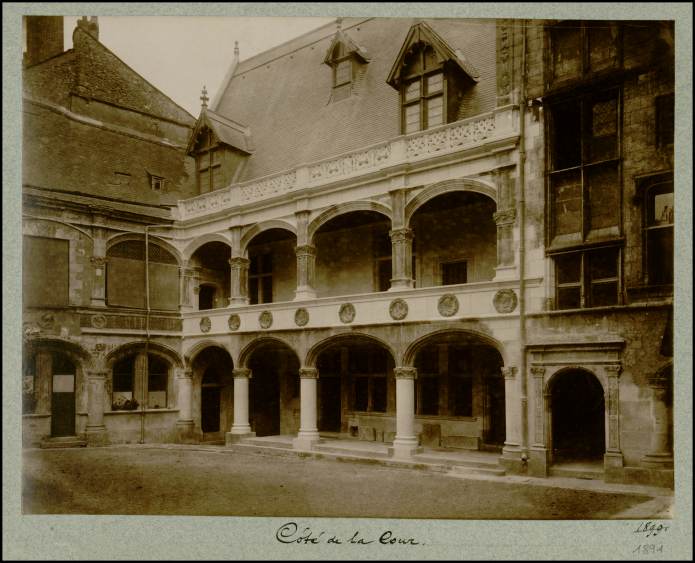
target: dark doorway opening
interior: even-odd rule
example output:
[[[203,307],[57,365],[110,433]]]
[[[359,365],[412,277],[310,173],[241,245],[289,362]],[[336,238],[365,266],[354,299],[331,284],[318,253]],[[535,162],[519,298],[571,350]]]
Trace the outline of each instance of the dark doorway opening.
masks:
[[[206,310],[213,309],[214,305],[216,289],[213,285],[201,285],[199,289],[199,310]]]
[[[319,419],[319,430],[329,432],[341,432],[341,380],[339,376],[327,376],[319,378],[319,402],[320,406]]]
[[[213,366],[207,368],[202,379],[201,394],[201,429],[203,433],[220,432],[220,378],[218,370]]]
[[[504,378],[499,375],[489,375],[485,380],[485,423],[483,441],[487,445],[502,447],[506,437],[505,398],[505,383]]]
[[[552,437],[553,461],[590,460],[602,459],[605,450],[605,405],[603,388],[594,375],[584,370],[573,370],[558,375],[551,387]]]
[[[52,380],[51,415],[51,437],[75,436],[75,385],[76,369],[74,364],[68,358],[61,354],[55,353],[52,359]]]

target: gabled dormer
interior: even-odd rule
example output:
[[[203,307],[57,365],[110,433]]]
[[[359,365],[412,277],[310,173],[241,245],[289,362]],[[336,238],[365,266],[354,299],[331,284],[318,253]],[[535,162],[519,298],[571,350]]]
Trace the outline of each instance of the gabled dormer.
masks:
[[[411,27],[388,76],[387,83],[399,91],[401,107],[401,133],[406,134],[434,127],[460,119],[460,110],[465,94],[470,91],[479,80],[479,74],[461,51],[448,43],[431,27],[425,22],[419,22]]]
[[[199,193],[204,193],[223,188],[236,181],[239,176],[248,157],[254,149],[249,128],[237,123],[214,112],[207,107],[207,91],[203,89],[201,112],[190,138],[186,154],[195,158],[196,166],[196,180]]]
[[[338,101],[348,98],[354,91],[355,82],[359,75],[364,69],[369,60],[366,50],[355,43],[346,32],[342,30],[342,20],[340,17],[337,21],[337,30],[327,51],[323,62],[332,68],[332,85],[331,102]]]

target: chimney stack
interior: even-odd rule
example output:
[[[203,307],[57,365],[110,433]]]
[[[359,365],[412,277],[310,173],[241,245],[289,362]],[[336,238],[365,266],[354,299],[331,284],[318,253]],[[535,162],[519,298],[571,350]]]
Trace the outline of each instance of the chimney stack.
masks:
[[[24,20],[26,35],[26,49],[24,53],[24,63],[26,66],[35,64],[41,62],[64,52],[63,16],[25,16]]]
[[[99,40],[99,33],[98,16],[82,16],[82,18],[77,22],[77,26],[85,31],[91,35],[94,39]]]

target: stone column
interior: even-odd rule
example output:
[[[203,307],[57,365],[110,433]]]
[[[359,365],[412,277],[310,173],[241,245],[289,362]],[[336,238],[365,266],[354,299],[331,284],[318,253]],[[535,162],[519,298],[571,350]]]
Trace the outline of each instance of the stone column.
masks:
[[[392,446],[389,450],[389,455],[396,458],[407,459],[414,454],[424,451],[419,446],[418,438],[415,433],[415,381],[418,371],[412,367],[396,367],[394,371],[396,382],[396,436]]]
[[[604,370],[607,382],[607,390],[605,391],[606,417],[606,452],[604,456],[604,470],[607,481],[613,481],[620,480],[622,472],[623,462],[623,456],[620,447],[620,431],[619,424],[620,410],[619,387],[619,378],[622,368],[621,364],[605,365]]]
[[[307,244],[296,247],[297,268],[297,286],[295,296],[295,300],[311,299],[316,298],[316,292],[314,288],[315,272],[316,248],[310,244]]]
[[[184,261],[179,268],[180,294],[179,297],[179,308],[181,312],[188,312],[193,311],[197,308],[194,299],[194,289],[196,285],[196,273],[195,269],[189,267],[189,263]]]
[[[414,286],[414,282],[412,272],[412,251],[413,231],[408,228],[400,228],[389,231],[389,233],[392,243],[392,277],[390,290],[394,291],[399,290],[410,289]]]
[[[52,375],[52,353],[45,351],[38,351],[35,356],[35,387],[36,403],[35,414],[51,414]]]
[[[662,375],[649,378],[649,385],[652,391],[652,396],[651,409],[653,420],[653,426],[650,452],[642,458],[642,464],[650,467],[662,469],[671,469],[673,466],[673,454],[670,445],[670,424],[666,399],[669,389],[670,382],[668,378]]]
[[[230,306],[243,306],[249,304],[248,291],[248,281],[249,259],[239,256],[234,256],[229,261],[231,270],[230,275],[230,296],[229,300]]]
[[[509,208],[494,213],[493,217],[497,226],[497,262],[495,280],[510,279],[514,277],[515,269],[515,256],[513,230],[516,218],[516,208]]]
[[[523,470],[521,457],[522,453],[520,432],[522,426],[520,404],[520,394],[518,389],[519,383],[516,377],[518,370],[516,366],[505,366],[500,369],[505,380],[505,412],[506,432],[505,440],[500,461],[510,472],[518,473]]]
[[[255,436],[251,429],[249,422],[249,383],[252,376],[251,370],[247,368],[237,368],[233,370],[234,384],[234,403],[233,424],[230,432],[226,433],[226,443],[228,446],[239,441],[243,438]]]
[[[177,430],[177,442],[182,443],[190,443],[194,442],[194,422],[192,416],[192,369],[175,368],[175,375],[177,383],[177,404],[179,411],[178,419],[176,424]]]
[[[532,366],[530,370],[532,377],[533,410],[532,417],[532,441],[529,451],[529,456],[528,467],[530,475],[541,477],[547,476],[548,472],[548,454],[546,438],[546,425],[545,423],[546,415],[545,376],[546,368],[541,366]]]
[[[311,449],[312,446],[319,441],[319,435],[317,425],[317,390],[318,370],[315,368],[302,368],[299,370],[300,384],[300,429],[297,437],[293,441],[294,448],[299,449]]]
[[[108,376],[108,371],[96,370],[87,372],[88,394],[88,406],[87,404],[88,418],[85,433],[85,438],[89,446],[102,446],[108,444],[108,438],[104,421],[104,403],[105,383]]]
[[[133,397],[138,403],[138,410],[146,409],[147,407],[148,364],[148,359],[147,354],[143,351],[137,353],[134,363],[133,388]]]
[[[105,307],[106,305],[105,281],[106,275],[106,256],[93,256],[89,259],[93,267],[93,284],[90,305],[94,307]]]

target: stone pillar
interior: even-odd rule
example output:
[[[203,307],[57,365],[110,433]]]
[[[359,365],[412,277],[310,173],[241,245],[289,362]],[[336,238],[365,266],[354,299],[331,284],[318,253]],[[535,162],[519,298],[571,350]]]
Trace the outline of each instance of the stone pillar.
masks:
[[[177,383],[177,406],[179,410],[179,416],[176,424],[177,430],[177,442],[182,443],[191,443],[195,441],[194,436],[194,422],[192,416],[192,370],[189,369],[175,368],[175,375]]]
[[[506,435],[501,457],[500,462],[509,471],[515,473],[519,473],[523,471],[521,440],[522,416],[520,409],[519,392],[518,387],[519,383],[516,377],[518,371],[515,366],[505,366],[500,369],[505,379],[505,411]]]
[[[87,372],[88,392],[88,403],[87,408],[88,418],[85,433],[85,438],[89,446],[102,446],[108,444],[108,438],[104,421],[104,403],[105,383],[108,376],[108,371],[95,370]]]
[[[148,373],[148,359],[147,354],[143,351],[137,353],[134,363],[133,388],[133,397],[138,403],[138,410],[147,409],[147,395]]]
[[[315,368],[302,368],[299,370],[300,384],[300,429],[297,438],[294,439],[293,444],[295,449],[311,449],[312,446],[319,441],[319,435],[317,425],[317,390],[318,370]]]
[[[392,446],[389,450],[389,455],[396,458],[407,459],[416,453],[420,453],[424,450],[419,446],[418,438],[415,433],[415,381],[418,371],[412,367],[396,367],[394,371],[396,382],[396,436]]]
[[[614,364],[603,367],[607,383],[607,388],[605,392],[606,418],[606,452],[604,456],[604,471],[606,481],[612,482],[621,480],[623,463],[623,456],[620,447],[620,430],[619,425],[620,409],[619,386],[619,376],[622,368],[620,364]]]
[[[549,462],[546,437],[546,403],[548,399],[545,393],[545,377],[546,368],[541,366],[532,366],[530,370],[532,377],[532,388],[531,390],[533,403],[532,424],[532,441],[529,451],[528,470],[530,475],[538,477],[544,477],[548,475],[548,468]]]
[[[515,256],[513,230],[516,218],[516,208],[509,208],[494,213],[493,216],[497,226],[497,262],[495,280],[510,279],[514,277],[515,269]]]
[[[105,307],[106,305],[105,281],[106,275],[106,256],[93,256],[89,259],[93,267],[93,282],[91,299],[90,304],[93,307]]]
[[[179,310],[182,312],[189,312],[193,311],[197,308],[194,297],[194,289],[196,286],[196,269],[190,268],[188,262],[183,262],[179,270],[180,291],[179,298]]]
[[[296,247],[297,268],[297,286],[295,296],[295,300],[311,299],[316,298],[316,292],[314,288],[315,272],[316,248],[310,244],[307,244]]]
[[[662,375],[649,378],[649,385],[652,391],[652,398],[651,409],[653,420],[653,428],[652,432],[650,452],[642,458],[642,464],[652,468],[665,469],[669,469],[673,468],[673,455],[670,443],[670,424],[666,399],[669,389],[670,382],[668,378]]]
[[[35,387],[36,403],[35,414],[51,414],[52,375],[52,353],[45,351],[38,351],[35,356]]]
[[[400,228],[389,231],[392,244],[392,277],[390,290],[399,290],[410,289],[414,286],[414,282],[412,272],[412,251],[413,231],[408,228]]]
[[[226,443],[228,446],[239,441],[243,438],[255,436],[251,429],[249,422],[249,385],[252,374],[251,370],[247,368],[237,368],[233,370],[234,384],[234,403],[233,424],[230,432],[226,433]]]
[[[239,256],[230,258],[229,262],[231,270],[230,275],[230,296],[229,300],[230,306],[241,306],[248,305],[249,301],[248,294],[248,281],[249,259]]]

